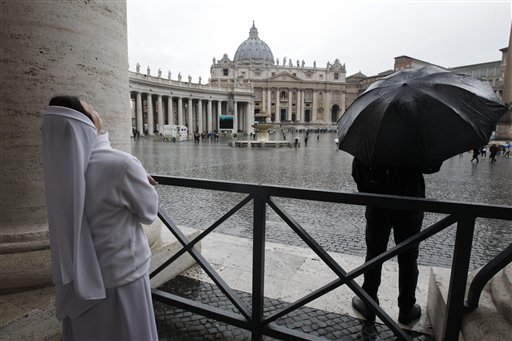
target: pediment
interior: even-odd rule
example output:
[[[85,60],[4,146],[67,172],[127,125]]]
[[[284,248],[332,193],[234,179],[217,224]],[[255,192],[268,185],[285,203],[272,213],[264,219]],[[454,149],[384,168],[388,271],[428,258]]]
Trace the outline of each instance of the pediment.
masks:
[[[270,81],[301,81],[301,79],[287,72],[282,72],[276,75],[267,79]]]

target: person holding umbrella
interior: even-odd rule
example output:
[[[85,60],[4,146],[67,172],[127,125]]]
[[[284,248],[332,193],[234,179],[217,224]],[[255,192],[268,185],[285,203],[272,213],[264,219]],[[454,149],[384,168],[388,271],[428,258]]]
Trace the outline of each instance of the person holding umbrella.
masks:
[[[403,69],[374,83],[353,102],[338,122],[339,149],[346,151],[354,156],[352,174],[360,192],[416,197],[425,197],[424,173],[433,173],[439,170],[443,161],[453,156],[486,144],[498,121],[506,109],[488,83],[469,76],[456,74],[439,67],[429,66],[419,68]],[[366,262],[386,251],[389,238],[392,229],[396,245],[422,230],[423,212],[366,206]],[[418,276],[417,260],[419,251],[419,244],[398,255],[399,276],[398,321],[407,325],[421,316],[421,308],[416,302],[415,293]],[[364,272],[364,281],[362,287],[378,305],[378,290],[381,280],[381,265]],[[375,320],[375,314],[360,297],[354,296],[352,306],[368,320]]]

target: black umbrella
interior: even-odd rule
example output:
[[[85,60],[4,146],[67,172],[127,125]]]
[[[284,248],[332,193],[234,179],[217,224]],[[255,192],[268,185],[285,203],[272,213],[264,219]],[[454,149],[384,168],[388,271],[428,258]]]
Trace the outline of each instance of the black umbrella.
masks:
[[[439,67],[428,66],[419,68],[401,70],[374,83],[350,105],[338,122],[339,149],[345,150],[370,167],[402,167],[429,168],[437,166],[447,159],[457,154],[487,144],[498,121],[506,109],[488,83],[466,75],[456,74]]]

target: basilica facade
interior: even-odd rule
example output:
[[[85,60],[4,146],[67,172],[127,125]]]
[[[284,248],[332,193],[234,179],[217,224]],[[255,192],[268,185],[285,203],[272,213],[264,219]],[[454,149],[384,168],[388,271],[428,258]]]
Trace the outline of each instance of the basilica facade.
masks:
[[[258,31],[253,22],[248,38],[240,44],[232,61],[226,53],[220,60],[214,58],[210,70],[211,76],[207,84],[192,83],[190,75],[184,80],[179,73],[177,79],[172,79],[170,71],[164,78],[160,70],[153,76],[149,68],[142,74],[138,65],[135,72],[129,72],[130,94],[132,105],[132,126],[141,133],[150,135],[162,133],[163,124],[186,125],[190,134],[196,133],[218,131],[220,117],[224,115],[233,116],[234,125],[232,131],[248,133],[253,132],[254,115],[263,112],[270,114],[271,122],[278,126],[311,127],[333,127],[349,105],[360,94],[358,85],[346,83],[346,67],[337,59],[323,67],[317,66],[315,61],[312,65],[307,66],[303,60],[275,59],[271,50],[265,42],[259,38]]]

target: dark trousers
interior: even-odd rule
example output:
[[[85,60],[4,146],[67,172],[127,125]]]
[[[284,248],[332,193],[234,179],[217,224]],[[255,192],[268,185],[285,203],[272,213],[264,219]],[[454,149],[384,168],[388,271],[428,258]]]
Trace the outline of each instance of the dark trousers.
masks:
[[[391,210],[372,207],[366,207],[366,244],[367,248],[366,261],[371,259],[386,251],[391,229],[393,229],[395,244],[401,243],[421,230],[423,216],[423,212],[418,212]],[[398,255],[399,277],[399,289],[398,306],[402,309],[410,309],[416,301],[415,294],[419,273],[417,264],[417,260],[419,251],[419,244],[409,249]],[[381,273],[382,267],[378,266],[364,274],[364,280],[363,287],[369,295],[378,302],[378,291],[381,281]]]

